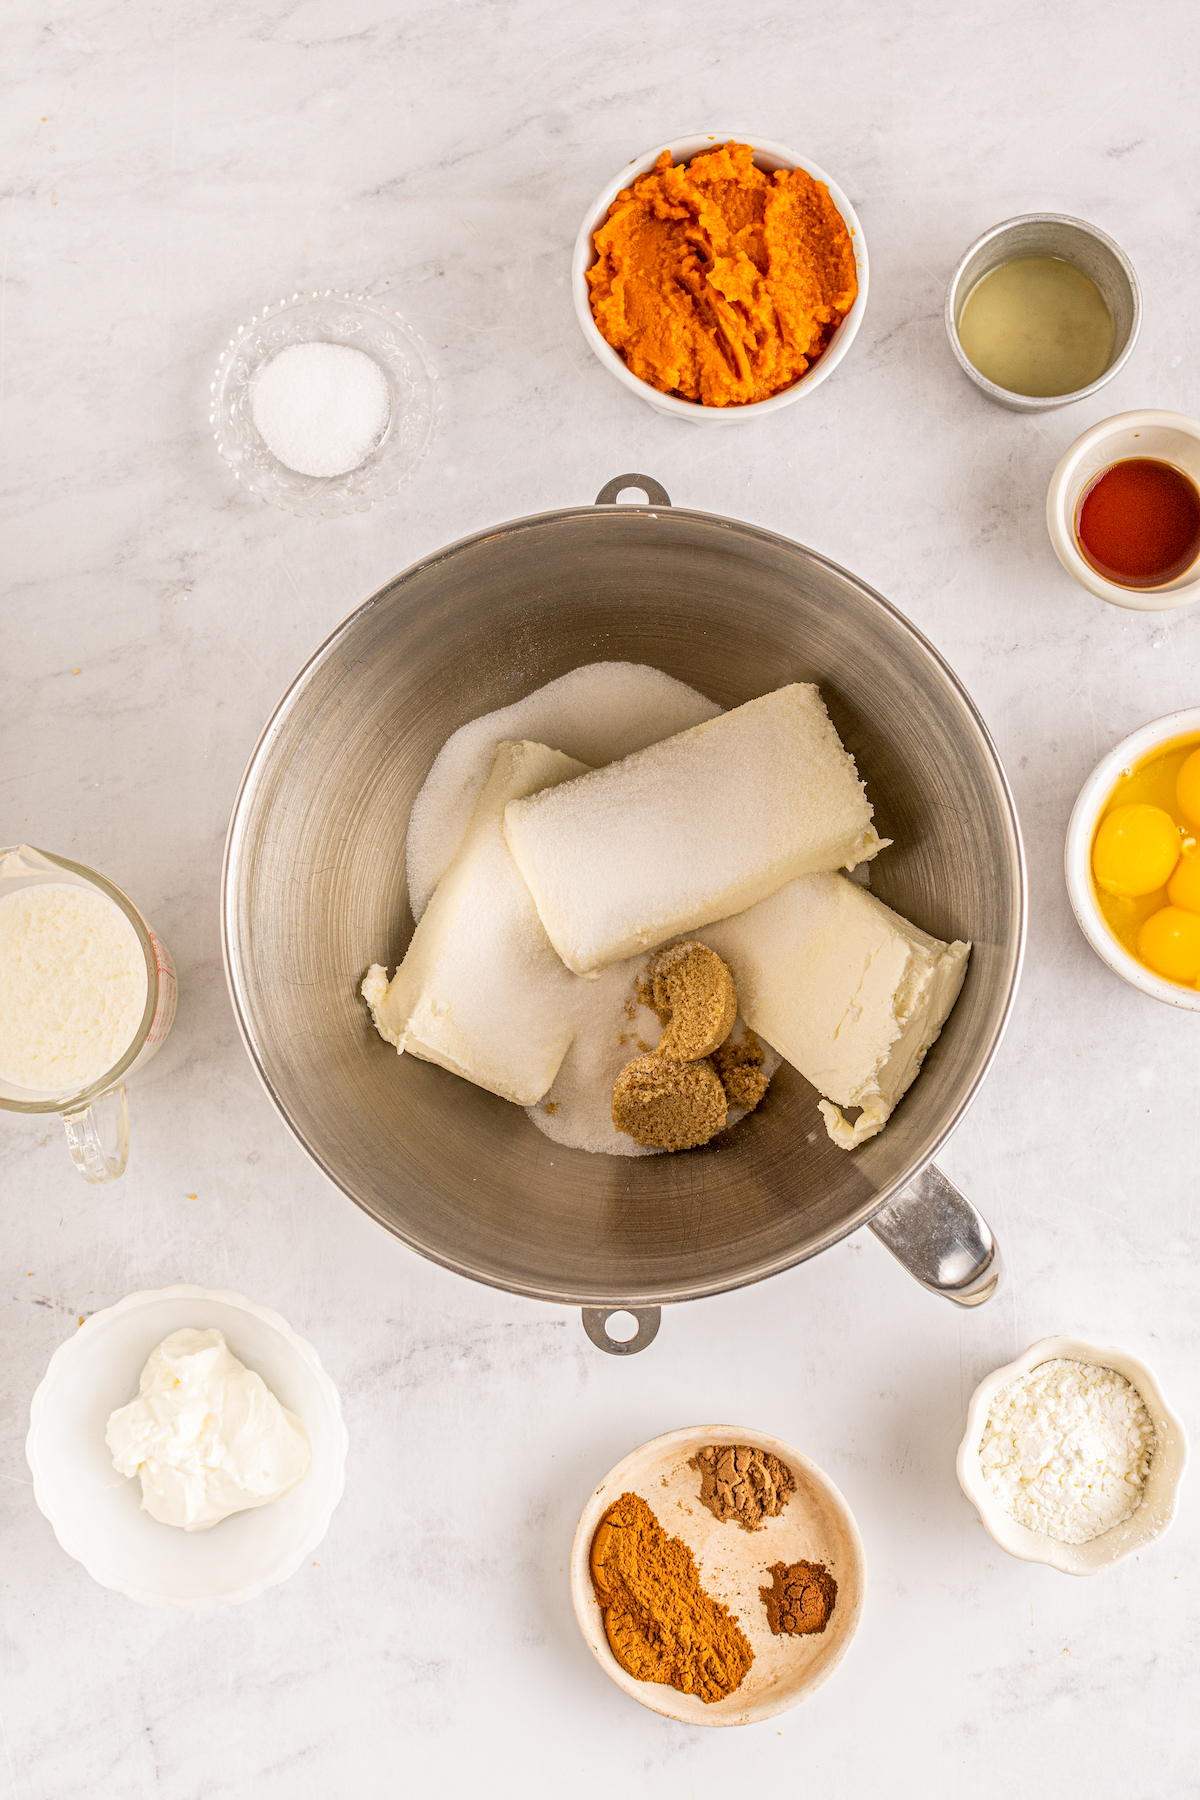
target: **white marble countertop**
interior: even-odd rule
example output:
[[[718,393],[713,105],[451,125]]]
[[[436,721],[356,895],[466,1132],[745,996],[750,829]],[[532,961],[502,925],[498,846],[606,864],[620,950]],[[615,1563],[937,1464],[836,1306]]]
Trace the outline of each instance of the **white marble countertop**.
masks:
[[[70,1169],[57,1120],[0,1119],[4,1259],[0,1516],[0,1795],[285,1800],[415,1792],[718,1797],[746,1778],[785,1792],[1104,1796],[1196,1792],[1197,1483],[1155,1553],[1088,1582],[1007,1559],[984,1534],[953,1475],[965,1404],[977,1378],[1045,1333],[1070,1330],[1144,1355],[1185,1420],[1200,1418],[1196,1292],[1197,1020],[1143,998],[1100,965],[1069,915],[1060,858],[1071,800],[1101,750],[1139,723],[1197,700],[1197,613],[1119,613],[1074,587],[1055,562],[1042,518],[1048,475],[1068,442],[1104,415],[1146,404],[1200,412],[1196,348],[1195,9],[1170,0],[1138,27],[1120,5],[799,5],[740,15],[714,0],[662,7],[303,0],[45,8],[14,0],[5,19],[2,385],[6,499],[0,843],[27,839],[103,869],[135,897],[175,953],[182,999],[170,1043],[131,1088],[134,1152],[120,1184],[89,1190]],[[361,598],[422,554],[491,522],[592,498],[608,476],[635,467],[658,476],[677,503],[747,518],[809,543],[876,585],[934,640],[973,692],[1007,760],[1027,837],[1032,899],[1028,964],[1014,1021],[992,1075],[943,1161],[996,1227],[1011,1275],[1003,1296],[973,1315],[924,1294],[866,1233],[765,1286],[668,1312],[653,1350],[627,1363],[594,1352],[574,1314],[471,1285],[417,1259],[323,1181],[273,1114],[235,1033],[219,956],[217,879],[225,826],[243,764],[276,697],[311,649]],[[29,1399],[53,1349],[91,1310],[176,1279],[235,1288],[280,1311],[315,1344],[342,1392],[352,1440],[346,1496],[313,1563],[248,1607],[198,1618],[145,1609],[98,1587],[62,1553],[34,1503],[23,1452]],[[864,1627],[837,1677],[797,1712],[739,1733],[677,1727],[633,1705],[598,1671],[575,1629],[563,1568],[576,1515],[593,1481],[646,1436],[706,1419],[751,1424],[795,1442],[832,1474],[858,1516],[870,1569]],[[713,128],[792,142],[836,175],[860,213],[872,259],[870,308],[849,360],[809,399],[741,432],[703,433],[652,415],[594,362],[572,317],[567,257],[584,206],[625,158],[680,131]],[[229,332],[269,297],[329,285],[387,297],[426,338],[442,377],[442,421],[429,457],[399,498],[351,519],[301,522],[246,498],[217,459],[206,422],[209,379]],[[946,278],[969,240],[999,218],[1043,207],[1093,219],[1125,247],[1143,282],[1146,320],[1134,357],[1096,402],[1026,418],[990,406],[954,366],[940,320]]]

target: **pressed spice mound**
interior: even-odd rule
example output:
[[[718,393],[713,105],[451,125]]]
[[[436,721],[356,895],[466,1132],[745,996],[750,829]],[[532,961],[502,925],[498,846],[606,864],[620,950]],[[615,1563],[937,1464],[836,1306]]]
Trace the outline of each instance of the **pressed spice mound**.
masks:
[[[779,1516],[796,1486],[794,1473],[774,1455],[746,1445],[705,1446],[689,1460],[689,1466],[701,1474],[700,1500],[720,1522],[735,1521],[747,1530],[760,1529],[765,1518]]]
[[[780,1562],[767,1569],[772,1578],[772,1587],[759,1589],[765,1606],[771,1631],[776,1635],[803,1635],[823,1633],[836,1603],[837,1583],[822,1564],[802,1560],[790,1566]]]
[[[625,1493],[607,1509],[598,1527],[591,1547],[591,1574],[610,1646],[620,1666],[635,1679],[672,1686],[712,1704],[739,1688],[755,1657],[736,1617],[703,1590],[692,1553],[679,1538],[668,1537],[647,1503],[634,1493]]]

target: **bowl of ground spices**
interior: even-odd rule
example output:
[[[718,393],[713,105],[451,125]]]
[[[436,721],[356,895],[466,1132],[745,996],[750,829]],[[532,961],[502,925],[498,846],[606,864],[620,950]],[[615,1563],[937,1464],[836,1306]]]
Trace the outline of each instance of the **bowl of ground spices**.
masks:
[[[728,1726],[759,1722],[793,1707],[825,1681],[842,1660],[859,1624],[865,1588],[864,1550],[853,1517],[837,1488],[812,1461],[774,1437],[744,1428],[707,1425],[675,1431],[644,1444],[613,1469],[591,1494],[577,1525],[570,1565],[572,1596],[580,1629],[598,1663],[619,1687],[649,1709],[691,1725]]]
[[[848,351],[863,319],[868,291],[867,252],[859,220],[844,193],[816,164],[781,145],[706,134],[677,139],[635,158],[605,186],[585,215],[572,256],[572,284],[576,313],[588,345],[607,370],[654,409],[696,424],[735,423],[789,405],[827,378]]]

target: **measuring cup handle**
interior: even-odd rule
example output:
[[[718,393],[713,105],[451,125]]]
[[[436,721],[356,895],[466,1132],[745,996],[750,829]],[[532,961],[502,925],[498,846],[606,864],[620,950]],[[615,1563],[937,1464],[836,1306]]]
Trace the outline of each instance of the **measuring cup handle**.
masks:
[[[120,1082],[80,1111],[62,1115],[68,1148],[76,1168],[87,1182],[101,1184],[118,1179],[125,1171],[129,1148],[129,1115],[125,1086]]]

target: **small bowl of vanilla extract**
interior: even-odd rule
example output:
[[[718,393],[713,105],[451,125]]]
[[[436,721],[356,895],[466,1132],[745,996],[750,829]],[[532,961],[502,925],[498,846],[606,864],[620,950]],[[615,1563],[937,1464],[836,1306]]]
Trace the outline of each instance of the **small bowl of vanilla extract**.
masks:
[[[1200,599],[1200,423],[1181,413],[1151,409],[1121,413],[1090,428],[1069,447],[1054,472],[1047,495],[1047,524],[1053,548],[1066,571],[1087,590],[1107,602],[1132,610],[1157,611],[1174,609]]]

